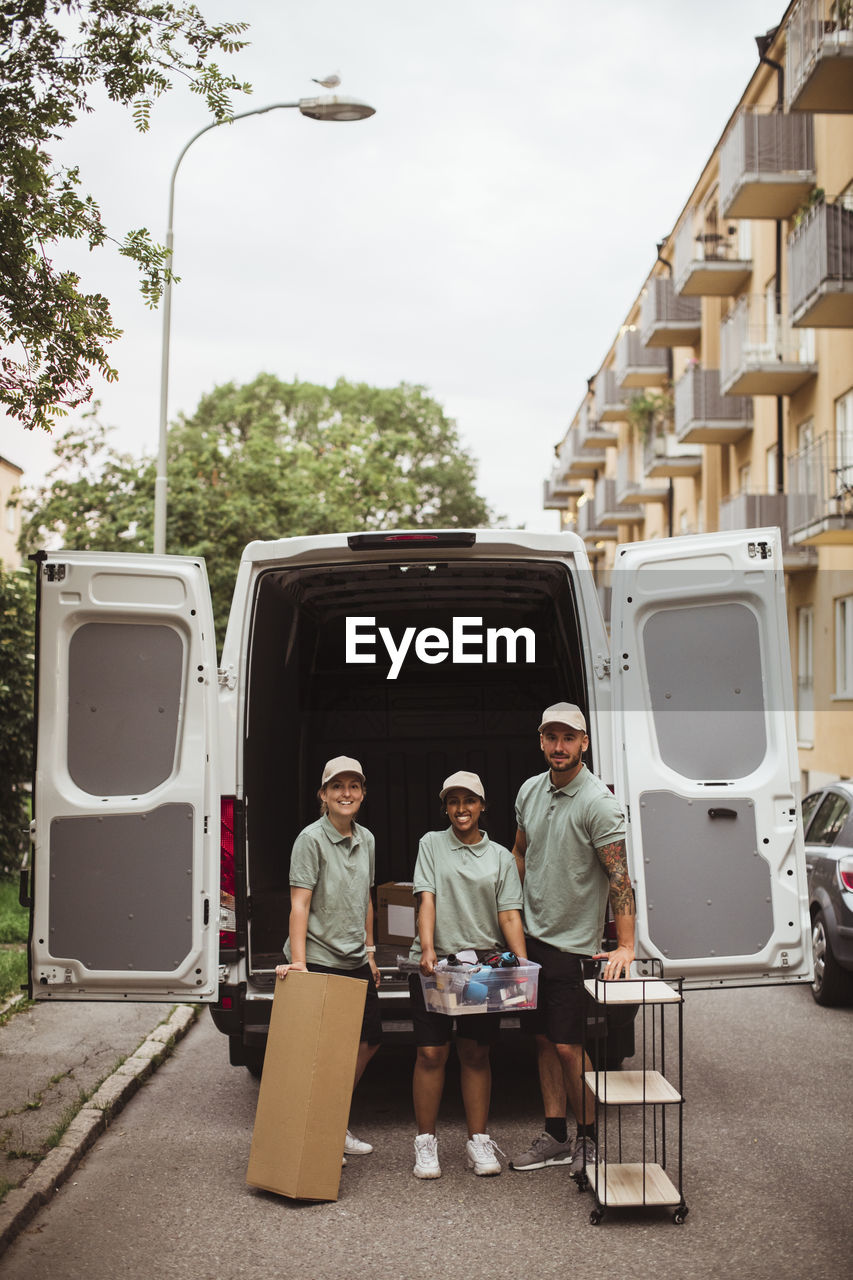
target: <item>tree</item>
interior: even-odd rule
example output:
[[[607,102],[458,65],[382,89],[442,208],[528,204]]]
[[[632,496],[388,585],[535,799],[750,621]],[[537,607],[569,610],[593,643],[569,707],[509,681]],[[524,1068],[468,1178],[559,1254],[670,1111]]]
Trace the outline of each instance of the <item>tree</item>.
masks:
[[[192,417],[182,417],[169,433],[168,551],[206,557],[220,636],[226,619],[240,554],[248,541],[294,535],[401,527],[478,527],[494,519],[486,503],[476,492],[475,463],[460,443],[456,425],[422,387],[405,384],[387,390],[340,380],[331,388],[300,382],[285,383],[265,373],[246,385],[227,384],[204,396]],[[22,546],[33,551],[53,535],[70,549],[149,550],[152,544],[155,461],[119,454],[109,446],[106,430],[92,416],[57,441],[59,461],[44,487],[26,503]]]
[[[109,240],[95,200],[81,189],[79,169],[54,164],[48,148],[90,107],[91,87],[101,84],[111,100],[130,107],[137,130],[147,130],[152,103],[180,78],[204,99],[217,121],[229,118],[231,91],[249,89],[219,70],[212,58],[218,51],[239,51],[245,23],[208,24],[195,5],[156,0],[21,0],[0,6],[0,376],[0,403],[25,425],[49,430],[55,417],[91,398],[93,369],[112,381],[117,375],[107,358],[106,345],[118,335],[105,296],[83,292],[77,274],[57,268],[51,256],[62,239],[83,240],[91,250]],[[152,241],[146,228],[128,231],[117,251],[139,264],[142,292],[149,305],[156,305],[170,272],[166,250]]]
[[[34,615],[34,579],[29,567],[14,571],[6,569],[0,563],[0,722],[4,726],[0,738],[0,872],[17,869],[26,845],[26,830],[28,823],[27,790],[32,774]]]

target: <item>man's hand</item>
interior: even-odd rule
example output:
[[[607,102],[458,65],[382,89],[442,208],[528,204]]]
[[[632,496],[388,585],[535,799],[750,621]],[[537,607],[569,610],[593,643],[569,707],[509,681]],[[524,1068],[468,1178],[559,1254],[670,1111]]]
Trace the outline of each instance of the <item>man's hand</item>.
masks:
[[[368,953],[368,961],[373,979],[375,985],[378,987],[381,982],[381,974],[376,962],[373,953]]]
[[[305,963],[301,962],[293,962],[289,964],[284,964],[276,966],[275,974],[278,979],[284,979],[290,970],[307,972],[307,967]]]
[[[423,948],[422,955],[419,966],[420,971],[423,975],[428,976],[434,973],[437,957],[434,948]]]
[[[606,960],[607,964],[603,968],[601,976],[606,980],[630,977],[630,967],[635,957],[633,948],[626,946],[619,946],[613,951],[596,954],[593,958],[597,960]]]

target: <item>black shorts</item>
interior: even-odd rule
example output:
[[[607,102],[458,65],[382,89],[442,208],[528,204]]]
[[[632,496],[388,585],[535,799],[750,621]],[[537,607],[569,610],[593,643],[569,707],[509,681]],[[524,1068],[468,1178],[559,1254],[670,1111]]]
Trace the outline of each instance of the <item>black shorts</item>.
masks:
[[[583,984],[583,961],[586,957],[561,951],[550,945],[527,937],[526,942],[528,958],[542,966],[539,976],[537,1010],[522,1015],[524,1029],[534,1034],[545,1035],[552,1043],[578,1045],[583,1044],[586,996]]]
[[[381,1016],[378,993],[369,964],[365,964],[355,969],[334,968],[309,962],[306,967],[311,972],[365,980],[367,984],[366,1000],[359,1042],[366,1042],[370,1045],[378,1045],[382,1040]]]
[[[498,1039],[500,1032],[500,1014],[479,1013],[456,1017],[427,1010],[419,975],[412,972],[409,976],[412,1017],[415,1041],[418,1046],[442,1046],[450,1042],[455,1021],[457,1038],[469,1039],[480,1045],[490,1045]]]

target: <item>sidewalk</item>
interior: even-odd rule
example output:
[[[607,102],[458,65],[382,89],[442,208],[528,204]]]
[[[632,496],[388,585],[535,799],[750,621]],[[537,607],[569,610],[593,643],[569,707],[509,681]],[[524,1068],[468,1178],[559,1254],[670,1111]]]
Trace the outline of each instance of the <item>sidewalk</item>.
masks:
[[[110,1002],[38,1004],[13,1015],[0,1029],[0,1187],[13,1186],[0,1204],[0,1254],[79,1163],[80,1159],[137,1089],[171,1052],[172,1045],[190,1030],[199,1009],[195,1006],[159,1003],[117,1004]]]

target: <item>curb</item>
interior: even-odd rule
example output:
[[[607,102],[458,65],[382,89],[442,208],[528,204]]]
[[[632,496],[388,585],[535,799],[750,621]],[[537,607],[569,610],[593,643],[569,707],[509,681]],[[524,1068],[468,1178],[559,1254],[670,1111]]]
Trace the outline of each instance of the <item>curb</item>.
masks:
[[[0,1206],[0,1256],[76,1168],[83,1157],[140,1087],[170,1055],[175,1044],[186,1035],[199,1013],[199,1006],[181,1005],[174,1009],[167,1021],[154,1029],[135,1051],[108,1076],[73,1119],[58,1144],[40,1163],[20,1186],[10,1191]]]

